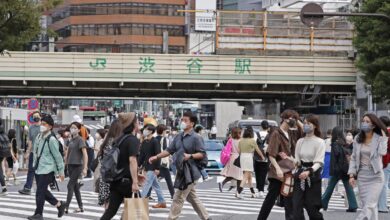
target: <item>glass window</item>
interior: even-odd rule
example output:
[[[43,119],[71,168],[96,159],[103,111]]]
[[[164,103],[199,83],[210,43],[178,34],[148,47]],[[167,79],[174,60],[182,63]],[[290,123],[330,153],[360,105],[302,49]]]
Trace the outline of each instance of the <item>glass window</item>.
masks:
[[[163,26],[161,25],[156,25],[155,31],[155,35],[158,36],[162,36],[163,34]]]
[[[138,3],[132,3],[131,10],[131,14],[137,14]]]
[[[143,49],[142,45],[133,44],[131,47],[132,47],[131,51],[133,52],[131,53],[143,53]]]
[[[113,14],[119,14],[120,12],[120,4],[113,4]]]
[[[114,24],[114,35],[121,35],[121,26],[118,24]]]
[[[114,35],[114,25],[110,24],[108,25],[107,26],[107,35]]]
[[[147,15],[152,14],[152,8],[151,4],[146,4],[143,6],[145,6],[144,10],[144,14],[146,14]]]
[[[132,34],[135,35],[143,35],[143,26],[141,25],[136,24],[132,24]]]
[[[113,4],[107,4],[107,14],[114,14]]]
[[[100,15],[104,15],[108,13],[107,11],[107,7],[106,4],[98,4],[96,7],[96,14]]]
[[[145,26],[144,24],[144,35],[146,35],[153,36],[154,34],[154,25],[150,25],[146,24]]]

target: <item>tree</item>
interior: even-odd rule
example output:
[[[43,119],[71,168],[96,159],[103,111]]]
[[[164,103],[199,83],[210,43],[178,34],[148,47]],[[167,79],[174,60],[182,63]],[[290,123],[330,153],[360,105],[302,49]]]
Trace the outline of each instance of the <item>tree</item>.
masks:
[[[356,35],[353,42],[358,54],[356,65],[362,72],[364,74],[363,78],[368,85],[371,85],[373,96],[376,101],[381,101],[390,100],[390,21],[385,19],[362,17],[354,17],[352,20],[355,25]],[[364,0],[361,8],[361,12],[370,13],[380,13],[390,15],[390,0]]]
[[[39,35],[41,31],[40,23],[39,23],[42,12],[50,9],[56,6],[62,2],[62,0],[45,0],[41,1],[33,0],[0,0],[0,53],[6,50],[23,50],[24,46]]]

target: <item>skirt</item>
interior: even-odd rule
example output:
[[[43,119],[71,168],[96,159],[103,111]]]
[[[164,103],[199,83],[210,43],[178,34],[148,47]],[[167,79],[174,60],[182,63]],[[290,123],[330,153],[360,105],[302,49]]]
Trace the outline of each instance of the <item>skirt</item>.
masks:
[[[327,152],[325,153],[324,166],[322,174],[322,178],[328,179],[329,178],[330,162],[331,153],[329,152]]]
[[[101,206],[108,202],[109,202],[110,194],[110,185],[109,183],[105,183],[100,177],[99,180],[99,188],[98,201],[98,205]]]
[[[241,167],[242,171],[248,171],[252,172],[254,171],[253,158],[253,153],[241,153],[240,155],[240,159]]]
[[[375,174],[372,168],[366,167],[360,168],[358,173],[357,180],[359,192],[360,199],[362,204],[362,209],[357,218],[355,219],[361,220],[365,219],[372,220],[378,220],[378,209],[377,207],[379,198],[384,182],[384,174],[382,170]]]
[[[243,173],[240,167],[235,166],[234,163],[235,159],[239,156],[237,153],[233,153],[235,154],[232,154],[228,162],[225,166],[221,172],[221,175],[225,177],[231,177],[237,180],[242,180],[243,178]]]

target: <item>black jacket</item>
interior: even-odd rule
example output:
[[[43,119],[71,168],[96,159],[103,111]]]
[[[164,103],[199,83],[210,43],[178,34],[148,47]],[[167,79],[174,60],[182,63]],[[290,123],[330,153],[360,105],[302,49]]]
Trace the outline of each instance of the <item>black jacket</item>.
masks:
[[[151,164],[148,162],[151,157],[161,153],[161,149],[160,144],[154,136],[151,140],[144,140],[141,146],[140,153],[138,160],[138,165],[144,167],[146,171],[150,171],[159,170],[160,168],[160,159],[157,160]]]
[[[350,146],[346,146],[336,142],[335,142],[331,144],[331,153],[330,164],[330,168],[329,173],[330,171],[330,176],[335,176],[341,178],[347,178],[348,176],[349,163],[347,159],[347,157],[351,155],[352,148],[350,150]]]

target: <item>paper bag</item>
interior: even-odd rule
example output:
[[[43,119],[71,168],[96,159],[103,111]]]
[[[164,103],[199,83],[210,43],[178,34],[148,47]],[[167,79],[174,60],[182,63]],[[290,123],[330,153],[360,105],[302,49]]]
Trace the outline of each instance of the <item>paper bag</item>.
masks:
[[[122,220],[149,220],[149,204],[148,206],[149,199],[147,198],[142,198],[139,194],[135,197],[133,193],[133,198],[125,198],[124,201],[124,208],[122,218]]]

